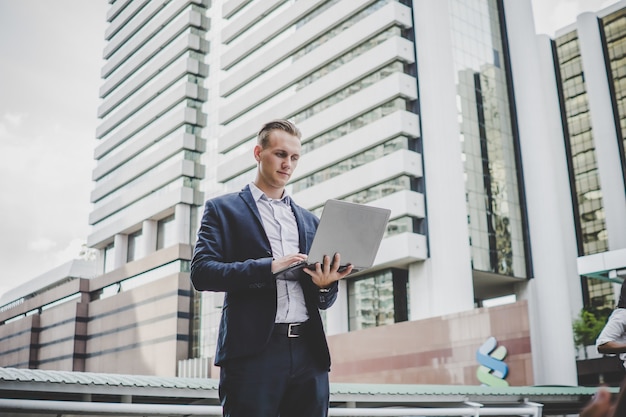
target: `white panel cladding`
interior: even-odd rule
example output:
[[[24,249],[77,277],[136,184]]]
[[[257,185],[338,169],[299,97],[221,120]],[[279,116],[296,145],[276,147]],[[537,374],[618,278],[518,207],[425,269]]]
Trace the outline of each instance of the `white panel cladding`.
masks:
[[[397,111],[358,129],[320,148],[302,155],[292,180],[292,182],[326,166],[333,165],[336,161],[340,161],[363,150],[398,136],[419,137],[419,119],[418,115],[405,111]],[[222,163],[217,167],[217,181],[223,182],[255,167],[256,164],[252,156],[252,149],[250,151]],[[307,132],[303,131],[303,142],[307,141],[310,137]]]
[[[547,152],[552,154],[551,161],[552,170],[550,174],[554,177],[556,191],[553,202],[558,206],[559,218],[554,220],[561,225],[557,236],[563,248],[564,261],[560,269],[566,277],[574,277],[584,274],[577,270],[576,260],[578,256],[577,242],[575,224],[571,216],[561,215],[565,213],[574,213],[571,195],[571,187],[567,165],[567,159],[558,90],[558,84],[554,69],[554,60],[552,40],[548,35],[538,35],[537,40],[539,63],[542,67],[541,74],[541,88],[543,92],[542,104],[546,125],[546,137],[551,139],[540,140],[541,146],[546,146],[547,150],[533,148],[533,153]],[[563,294],[570,299],[570,316],[577,318],[583,306],[582,288],[579,280],[567,279],[567,291]],[[527,190],[526,194],[536,186],[543,188],[546,184],[535,185],[528,182],[529,178],[524,178],[524,184]],[[535,162],[523,159],[525,166],[535,166]],[[517,270],[515,264],[513,269]]]
[[[230,17],[236,13],[253,0],[226,0],[222,6],[222,17],[226,19]]]
[[[241,14],[223,29],[222,34],[222,43],[227,44],[240,34],[252,26],[274,10],[284,2],[284,0],[265,0],[254,4]],[[320,0],[297,2],[288,9],[297,8],[301,8],[301,3],[313,4],[321,2]]]
[[[381,243],[372,268],[366,272],[370,273],[379,270],[392,267],[403,267],[415,262],[423,261],[427,259],[427,241],[425,236],[419,234],[406,232],[400,234],[394,235],[384,239]]]
[[[232,76],[239,80],[239,85],[229,87],[228,91],[238,87],[269,69],[295,52],[326,32],[338,23],[347,18],[362,8],[363,3],[350,1],[339,3],[324,12],[296,31],[289,37],[279,44],[266,51],[260,56],[235,71]],[[381,16],[387,13],[407,15],[410,27],[410,11],[406,6],[393,2],[374,13],[379,14],[382,10],[386,10]],[[238,55],[234,58],[229,58],[229,54],[235,53],[233,48],[223,56],[222,65],[230,60],[237,61],[243,59],[245,55]],[[271,31],[270,27],[261,26],[267,31]],[[226,80],[224,85],[228,86]]]
[[[137,137],[133,137],[131,143],[121,151],[107,155],[111,151],[126,139],[120,135],[113,135],[107,138],[97,146],[94,154],[96,159],[98,159],[98,165],[94,171],[92,179],[96,180],[110,171],[123,163],[151,145],[151,143],[157,141],[185,123],[194,124],[200,124],[205,117],[199,109],[187,108],[181,108],[180,110],[172,112],[166,117],[157,120],[143,131]]]
[[[170,87],[182,78],[186,73],[192,73],[191,70],[200,70],[201,68],[198,62],[190,58],[185,58],[168,67],[163,71],[146,86],[137,91],[123,103],[120,102],[114,103],[110,96],[102,105],[111,110],[113,105],[123,104],[113,111],[107,113],[106,122],[112,125],[117,125],[134,114],[148,103],[167,91]]]
[[[335,93],[350,84],[355,80],[360,79],[394,61],[398,60],[408,63],[414,63],[414,49],[411,41],[398,37],[393,37],[354,59],[311,84],[301,89],[285,100],[285,105],[291,107],[294,112],[303,110],[322,99]],[[275,93],[272,89],[280,86],[277,78],[275,83],[271,80],[234,101],[230,105],[226,105],[220,113],[220,123],[227,123]],[[290,73],[292,66],[282,73],[277,75],[277,77],[284,75],[288,78],[286,73]]]
[[[206,29],[208,26],[208,20],[200,11],[191,9],[184,10],[176,9],[172,6],[167,8],[161,13],[156,16],[127,42],[120,47],[109,57],[105,66],[109,74],[144,47],[149,40],[160,35],[163,31],[170,34],[170,40],[175,38],[179,34],[186,29],[186,25]],[[175,19],[173,18],[180,13],[180,17]],[[185,26],[182,26],[182,22],[187,22]],[[170,29],[169,21],[173,22]]]
[[[94,190],[91,193],[91,202],[96,202],[111,192],[119,188],[178,152],[185,149],[185,136],[191,136],[193,139],[193,135],[185,134],[182,131],[175,136],[163,140],[155,145],[155,149],[148,152],[142,152],[139,157],[133,160],[132,164],[126,164],[115,169],[105,180],[96,182]]]
[[[299,192],[294,193],[294,199],[301,205],[308,208],[319,207],[329,198],[340,199],[344,197],[402,175],[409,175],[413,177],[422,177],[421,154],[407,150],[399,150],[384,157],[366,164]]]
[[[107,59],[125,42],[138,32],[140,27],[148,21],[167,5],[169,1],[167,0],[150,0],[137,14],[133,16],[133,20],[131,24],[126,24],[122,26],[115,20],[109,27],[109,28],[114,25],[120,29],[111,37],[106,38],[110,40],[105,47],[103,53],[103,58]]]
[[[161,188],[179,178],[185,176],[192,177],[201,172],[200,166],[192,161],[186,160],[176,161],[168,166],[161,169],[143,180],[140,185],[124,189],[124,193],[122,193],[110,201],[92,211],[89,216],[89,223],[94,224],[134,203],[151,194],[156,190]]]
[[[540,64],[540,59],[537,38],[533,30],[533,14],[529,3],[515,0],[503,1],[510,52],[510,59],[521,155],[524,165],[524,176],[529,235],[532,252],[532,278],[524,288],[522,298],[528,299],[531,340],[533,378],[536,385],[572,385],[577,383],[575,348],[572,344],[572,317],[567,283],[574,277],[567,276],[566,257],[560,219],[565,214],[558,210],[563,206],[556,200],[559,196],[557,178],[553,173],[555,156],[550,141],[559,141],[550,135],[549,121],[550,111],[545,108],[551,104],[556,104],[556,90],[546,91],[541,84],[542,74],[553,69]],[[560,294],[559,302],[555,303],[555,294]]]
[[[333,38],[332,42],[326,42],[292,63],[287,69],[269,79],[249,93],[258,94],[266,97],[285,88],[301,78],[320,68],[349,51],[366,39],[370,38],[395,24],[406,27],[410,26],[411,22],[406,13],[397,13],[399,8],[391,6],[388,8],[384,8],[366,17]],[[221,82],[220,87],[221,94],[225,95],[230,94],[242,85],[242,80],[246,75],[235,72]]]
[[[119,110],[125,113],[131,113],[131,109],[135,109],[153,99],[164,91],[176,81],[186,74],[191,74],[203,77],[208,76],[208,66],[190,57],[186,57],[178,60],[175,64],[168,66],[166,70],[159,72],[155,82],[143,87],[139,90],[140,85],[136,84],[135,90],[128,91],[126,88],[118,89],[112,94],[105,99],[98,109],[98,117],[104,117],[126,99],[132,96],[128,103],[125,104],[124,108]]]
[[[125,233],[147,219],[154,218],[158,218],[162,213],[171,212],[171,208],[180,203],[185,204],[197,205],[202,204],[201,197],[192,188],[186,187],[171,189],[149,195],[130,206],[108,218],[104,222],[93,225],[93,232],[87,237],[87,246],[97,248],[101,248],[103,244],[110,240],[111,236],[121,233]]]
[[[364,113],[398,97],[403,97],[414,101],[417,97],[417,88],[415,79],[409,75],[402,73],[394,73],[387,77],[330,107],[299,123],[299,128],[306,133],[306,137],[312,137],[352,119],[357,115]],[[256,129],[271,119],[289,117],[294,114],[293,109],[284,103],[280,104],[269,110],[256,115],[249,120],[234,127],[229,130],[224,129],[223,133],[218,144],[218,152],[225,152],[235,147],[254,136]]]
[[[117,153],[113,158],[108,155],[106,159],[99,159],[97,165],[93,171],[92,178],[94,181],[116,169],[133,157],[139,155],[155,142],[162,139],[155,139],[146,135],[142,135],[130,143],[124,150],[124,152]],[[175,135],[172,143],[178,143],[181,149],[200,151],[204,151],[205,148],[203,139],[196,138],[193,134],[180,132]]]
[[[144,38],[150,37],[145,35],[140,31],[145,31],[144,24],[149,21],[148,26],[152,26],[155,34],[158,29],[154,30],[157,24],[163,26],[163,20],[160,16],[155,22],[149,20],[167,6],[173,10],[167,12],[169,19],[176,15],[183,9],[191,4],[202,4],[206,2],[205,0],[151,0],[133,18],[132,24],[125,25],[112,37],[106,37],[111,41],[105,46],[103,57],[107,59],[119,48],[134,37],[140,36]],[[109,27],[118,24],[116,19]],[[133,1],[133,5],[137,2]]]
[[[424,180],[426,184],[429,238],[429,258],[422,267],[411,267],[411,293],[421,293],[419,303],[411,304],[411,318],[418,319],[474,309],[474,303],[469,236],[467,229],[467,210],[456,99],[457,95],[450,22],[450,1],[413,0],[413,9],[416,46],[417,76],[419,80],[420,114],[424,164]],[[452,253],[455,261],[451,262]]]
[[[198,51],[208,51],[208,42],[202,39],[198,35],[192,34],[185,34],[169,44],[155,55],[150,58],[140,70],[132,75],[123,68],[108,77],[99,90],[100,97],[105,97],[122,84],[124,87],[119,89],[115,92],[120,94],[125,98],[129,96],[149,80],[158,74],[161,70],[169,65],[187,50]],[[134,71],[134,68],[129,69]]]
[[[131,20],[134,15],[150,1],[148,0],[118,0],[111,6],[107,13],[106,18],[107,21],[112,22],[105,31],[105,39],[108,40],[127,23]]]
[[[207,94],[207,90],[201,87],[197,84],[187,82],[182,84],[165,94],[160,95],[159,97],[143,108],[141,112],[134,114],[132,118],[121,123],[113,118],[107,119],[100,125],[96,129],[96,138],[102,138],[115,129],[115,134],[121,134],[126,137],[130,137],[161,116],[173,107],[187,98],[202,100],[206,100]]]
[[[366,204],[366,205],[390,209],[391,211],[390,219],[394,219],[402,217],[409,216],[422,219],[425,218],[425,203],[423,194],[415,191],[407,190],[402,190]]]
[[[155,36],[149,39],[142,39],[144,43],[140,49],[130,57],[120,54],[116,54],[108,60],[101,70],[101,77],[106,78],[119,68],[127,76],[145,64],[150,58],[156,54],[185,30],[191,26],[198,26],[203,22],[199,13],[189,10],[189,12],[183,14],[171,22],[165,27]]]
[[[419,137],[419,121],[417,115],[404,111],[398,111],[352,132],[336,140],[310,152],[303,156],[300,161],[292,181],[300,179],[322,169],[333,165],[374,146],[401,135],[412,137]]]
[[[128,241],[128,235],[116,234],[114,237],[114,241],[113,256],[114,260],[113,267],[115,269],[119,268],[124,265],[127,259]]]

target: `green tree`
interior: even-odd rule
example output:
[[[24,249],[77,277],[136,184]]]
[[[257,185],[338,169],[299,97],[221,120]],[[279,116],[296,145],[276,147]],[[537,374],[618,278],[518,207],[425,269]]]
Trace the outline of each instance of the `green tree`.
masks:
[[[576,346],[582,346],[585,352],[585,358],[587,358],[587,353],[585,347],[590,345],[594,345],[597,338],[604,326],[611,311],[606,311],[606,309],[596,310],[587,309],[583,308],[580,312],[578,318],[573,323],[574,342]]]

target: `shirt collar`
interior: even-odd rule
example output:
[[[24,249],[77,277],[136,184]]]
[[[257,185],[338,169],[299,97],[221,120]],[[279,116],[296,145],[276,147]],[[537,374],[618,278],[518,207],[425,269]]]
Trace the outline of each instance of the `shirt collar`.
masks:
[[[252,195],[254,199],[257,203],[259,200],[272,201],[272,199],[268,198],[264,192],[253,183],[250,183],[249,187]],[[282,202],[290,206],[290,197],[285,189],[282,197],[277,200]]]

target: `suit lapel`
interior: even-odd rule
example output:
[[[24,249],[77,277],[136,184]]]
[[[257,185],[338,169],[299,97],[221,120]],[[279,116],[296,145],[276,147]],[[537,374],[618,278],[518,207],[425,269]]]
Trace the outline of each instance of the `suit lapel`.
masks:
[[[263,235],[265,235],[265,231],[261,217],[256,203],[251,193],[248,185],[247,184],[239,194],[255,217],[257,225],[260,227],[263,232]]]
[[[295,204],[291,198],[289,198],[290,204],[295,217],[298,229],[299,241],[299,247],[301,253],[308,253],[308,244],[306,239],[305,226],[303,220],[303,215],[300,207]]]

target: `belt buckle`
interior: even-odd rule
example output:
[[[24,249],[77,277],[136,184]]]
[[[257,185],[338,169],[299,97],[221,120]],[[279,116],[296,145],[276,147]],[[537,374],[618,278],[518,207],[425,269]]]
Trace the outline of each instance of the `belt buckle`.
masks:
[[[300,326],[300,323],[289,323],[288,327],[288,331],[287,334],[288,338],[297,338],[301,335],[292,333],[292,329],[294,329]]]

